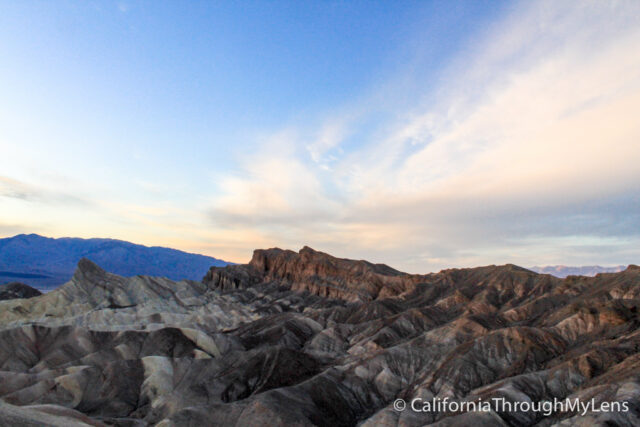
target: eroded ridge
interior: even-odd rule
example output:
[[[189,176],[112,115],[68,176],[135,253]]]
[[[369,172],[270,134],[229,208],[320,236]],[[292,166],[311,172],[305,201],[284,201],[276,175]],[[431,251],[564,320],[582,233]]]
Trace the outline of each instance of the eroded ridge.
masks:
[[[448,270],[426,275],[409,275],[380,264],[336,258],[306,247],[298,252],[278,249],[256,250],[250,264],[211,268],[201,283],[141,276],[126,278],[110,274],[91,262],[82,259],[70,283],[44,295],[0,302],[0,425],[198,425],[363,425],[367,426],[478,425],[640,425],[640,318],[640,268],[634,265],[619,273],[560,279],[511,265]],[[499,397],[511,401],[538,401],[573,398],[629,402],[629,411],[572,413],[499,412],[469,413],[399,411],[392,405],[396,399],[446,399],[458,402]]]

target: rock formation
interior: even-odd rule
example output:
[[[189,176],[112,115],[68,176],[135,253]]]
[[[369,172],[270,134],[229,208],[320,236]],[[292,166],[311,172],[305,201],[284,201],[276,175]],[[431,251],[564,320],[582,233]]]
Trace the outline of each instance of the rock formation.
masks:
[[[38,290],[31,287],[25,284],[17,282],[11,282],[0,286],[0,300],[16,299],[21,298],[29,298],[41,295],[42,293]]]
[[[70,283],[39,297],[0,302],[0,425],[239,426],[423,426],[640,425],[640,267],[630,266],[622,272],[586,277],[571,276],[563,280],[510,265],[448,270],[426,275],[409,275],[379,264],[335,258],[306,247],[299,252],[276,249],[256,250],[250,264],[211,268],[201,283],[143,276],[126,278],[110,274],[88,260],[81,261]],[[569,398],[628,403],[629,411],[540,413],[521,411],[459,412],[395,410],[395,399],[446,399],[458,402],[503,398],[508,401],[544,401]]]

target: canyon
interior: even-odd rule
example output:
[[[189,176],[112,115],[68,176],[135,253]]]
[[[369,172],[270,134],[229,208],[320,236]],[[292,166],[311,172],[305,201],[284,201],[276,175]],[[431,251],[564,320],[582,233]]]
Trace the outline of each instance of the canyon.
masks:
[[[82,258],[69,282],[43,295],[0,301],[0,425],[127,426],[313,426],[497,426],[640,425],[640,267],[632,265],[620,272],[560,278],[509,265],[444,270],[428,274],[407,274],[382,264],[338,258],[306,247],[297,252],[279,249],[256,250],[249,264],[212,266],[201,281],[144,276],[123,277],[106,271],[90,260]],[[451,413],[446,411],[420,412],[394,409],[394,400],[443,399],[459,402],[498,399],[535,402],[569,398],[602,402],[627,402],[628,412],[557,412],[547,415],[538,412],[502,411]]]

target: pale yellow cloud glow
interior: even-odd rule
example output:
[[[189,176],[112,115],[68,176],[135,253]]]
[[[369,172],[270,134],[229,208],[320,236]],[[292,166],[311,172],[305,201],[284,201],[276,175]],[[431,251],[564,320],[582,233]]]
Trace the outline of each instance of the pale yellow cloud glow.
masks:
[[[440,241],[464,244],[466,233],[474,251],[494,251],[473,238],[473,234],[489,237],[484,233],[470,230],[487,210],[481,206],[491,204],[491,216],[515,216],[518,209],[578,203],[635,190],[640,179],[640,119],[640,64],[638,7],[627,2],[616,7],[590,4],[569,6],[548,2],[526,5],[491,31],[474,56],[452,65],[448,72],[455,73],[439,102],[422,110],[408,108],[404,118],[382,140],[370,140],[364,147],[333,162],[331,175],[326,175],[289,149],[261,151],[259,165],[247,165],[247,177],[234,178],[225,188],[229,194],[214,201],[216,214],[235,227],[248,227],[260,232],[277,244],[290,246],[306,242],[342,252],[385,253],[435,245]],[[329,122],[325,139],[313,146],[328,150],[339,145],[344,132],[332,132],[336,127]],[[287,233],[272,225],[280,220],[291,223]],[[302,145],[304,141],[282,140],[284,147]],[[455,255],[448,262],[483,258]],[[497,258],[508,259],[514,256],[504,250]],[[316,220],[298,225],[297,218]],[[318,149],[311,153],[315,161]]]
[[[461,55],[442,67],[442,76],[436,88],[430,80],[414,86],[415,100],[393,102],[393,82],[349,105],[324,114],[331,119],[291,122],[239,151],[236,171],[213,174],[211,192],[182,197],[189,192],[185,185],[169,189],[146,179],[130,183],[139,193],[92,187],[79,182],[61,186],[59,181],[34,174],[32,179],[1,177],[0,188],[3,212],[0,225],[31,224],[31,230],[54,236],[113,237],[151,245],[171,246],[237,262],[246,262],[254,248],[279,246],[296,249],[306,244],[342,256],[367,258],[410,271],[423,272],[449,266],[509,262],[526,265],[568,263],[622,263],[637,256],[640,192],[640,2],[524,2],[469,43]],[[614,258],[602,260],[602,246]],[[69,209],[72,203],[85,204],[83,208]],[[390,104],[403,106],[390,113]]]

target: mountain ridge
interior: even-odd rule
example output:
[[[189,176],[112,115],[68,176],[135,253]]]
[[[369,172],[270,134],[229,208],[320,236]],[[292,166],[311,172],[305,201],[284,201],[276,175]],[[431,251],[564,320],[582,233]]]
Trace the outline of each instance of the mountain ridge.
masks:
[[[101,238],[88,239],[76,238],[53,238],[32,234],[21,234],[13,237],[0,239],[0,283],[18,280],[45,291],[61,285],[70,279],[79,260],[86,257],[103,266],[108,270],[124,276],[142,275],[165,276],[173,280],[188,279],[199,280],[211,265],[227,265],[227,262],[211,257],[158,246],[145,246],[121,240]]]

